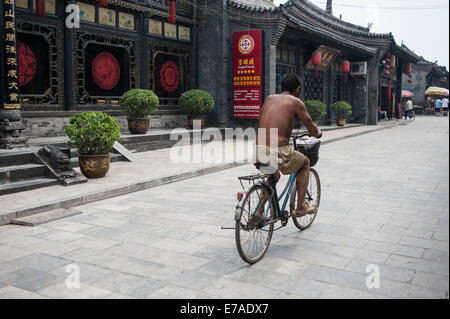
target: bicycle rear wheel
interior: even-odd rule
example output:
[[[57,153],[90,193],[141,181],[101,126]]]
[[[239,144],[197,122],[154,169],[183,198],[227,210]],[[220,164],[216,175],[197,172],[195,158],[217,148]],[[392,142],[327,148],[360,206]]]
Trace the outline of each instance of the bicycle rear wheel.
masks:
[[[315,169],[311,168],[310,171],[310,175],[305,202],[310,205],[320,207],[321,191],[321,185],[319,176]],[[315,220],[317,213],[316,214],[312,214],[301,217],[296,217],[292,216],[293,221],[297,228],[301,230],[305,230],[309,228]],[[290,207],[291,211],[295,210],[297,203],[297,198],[296,181],[291,194]]]
[[[256,263],[262,259],[269,247],[273,232],[274,227],[274,223],[270,223],[275,219],[275,206],[273,202],[273,197],[271,197],[268,188],[262,185],[256,185],[250,189],[246,196],[242,206],[239,220],[236,223],[235,234],[235,238],[238,252],[241,258],[246,262],[250,264]],[[263,220],[255,225],[253,216],[259,209],[263,209]]]

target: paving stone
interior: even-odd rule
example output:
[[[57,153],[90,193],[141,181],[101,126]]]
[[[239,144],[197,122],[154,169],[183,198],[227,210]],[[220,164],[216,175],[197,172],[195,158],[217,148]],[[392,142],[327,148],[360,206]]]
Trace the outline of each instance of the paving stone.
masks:
[[[0,245],[0,260],[7,261],[11,261],[18,258],[33,254],[33,251],[32,251],[25,249],[10,246],[4,245]]]
[[[40,234],[36,236],[35,237],[52,241],[56,242],[65,243],[75,242],[76,241],[84,238],[85,236],[76,233],[64,231],[52,231],[52,232]]]
[[[58,277],[63,278],[67,278],[72,271],[72,268],[68,268],[69,265],[71,266],[74,265],[78,267],[79,271],[79,275],[80,285],[86,284],[91,285],[96,282],[100,280],[110,276],[114,276],[116,273],[108,269],[88,264],[80,262],[73,262],[66,266],[60,267],[49,271],[49,273]]]
[[[128,243],[122,243],[124,244],[114,246],[106,250],[105,249],[105,253],[122,256],[127,257],[132,257],[150,261],[156,256],[161,254],[166,251],[161,249],[139,245]]]
[[[6,286],[0,288],[0,299],[47,299],[47,297],[41,295],[36,293],[12,286]]]
[[[127,257],[118,257],[114,259],[105,263],[100,264],[100,266],[117,271],[128,274],[136,275],[141,276],[147,276],[151,274],[158,269],[162,268],[162,265],[157,264],[158,260],[155,257],[155,262],[151,262],[135,258]]]
[[[392,254],[406,256],[419,258],[423,255],[424,249],[422,248],[400,245],[397,244],[395,245],[382,242],[372,241],[368,241],[364,248],[369,250],[387,253],[388,254]]]
[[[65,283],[66,282],[62,282],[40,289],[38,293],[53,299],[95,299],[106,298],[114,293],[107,290],[84,284],[80,285],[80,288],[68,288]]]
[[[43,288],[53,284],[58,281],[58,277],[55,276],[48,273],[28,268],[23,268],[18,270],[11,273],[4,274],[0,276],[0,283],[2,283],[19,288],[30,291],[36,291]]]
[[[381,264],[377,264],[380,270],[380,278],[403,282],[407,283],[411,281],[415,271],[403,268]],[[366,272],[368,266],[373,264],[368,262],[356,260],[353,260],[346,266],[345,270],[356,273],[359,273],[367,276],[370,272]]]
[[[409,257],[399,256],[395,255],[391,255],[387,261],[386,264],[399,267],[437,274],[447,276],[449,275],[448,261],[447,259],[447,263],[438,262],[430,260],[424,259],[420,259]]]
[[[436,240],[411,237],[406,236],[402,238],[401,243],[402,244],[410,246],[420,247],[425,248],[436,250],[448,251],[449,249],[449,243]]]
[[[10,223],[24,226],[28,226],[32,227],[58,220],[62,219],[81,214],[81,212],[73,209],[66,209],[60,208],[53,210],[44,212],[24,217],[18,218],[13,219]]]
[[[116,272],[107,277],[95,282],[94,286],[103,289],[117,293],[134,297],[139,298],[144,298],[153,292],[165,285],[161,282],[131,275],[118,273]]]
[[[148,277],[158,281],[172,284],[186,288],[191,289],[197,290],[199,291],[211,285],[218,277],[210,274],[203,273],[198,271],[194,271],[176,267],[166,266],[148,275]]]
[[[71,263],[69,260],[49,255],[38,253],[30,255],[20,258],[14,260],[13,263],[24,268],[26,267],[34,269],[45,272],[47,272],[51,270]]]
[[[449,252],[442,251],[438,251],[427,249],[426,248],[422,258],[425,259],[431,260],[443,263],[448,263],[449,261]]]
[[[169,284],[153,292],[144,298],[153,299],[211,299],[215,297],[204,292],[201,292]]]
[[[212,295],[216,298],[227,299],[269,299],[273,298],[278,295],[280,291],[272,289],[265,288],[256,284],[244,282],[222,278],[220,278],[214,282],[208,287],[204,289],[205,292]]]
[[[187,255],[183,254],[170,252],[167,252],[157,256],[152,260],[155,262],[163,265],[172,266],[193,270],[197,269],[203,266],[211,261],[210,259],[194,256]]]
[[[110,254],[105,252],[105,251],[87,248],[80,248],[61,255],[61,258],[72,260],[76,262],[80,262],[95,265],[99,265],[110,262],[116,259],[117,255]]]
[[[72,245],[84,248],[103,250],[119,244],[120,242],[114,240],[106,239],[98,237],[93,237],[83,236],[83,238],[76,240],[71,242],[71,246]]]
[[[427,288],[434,288],[439,289],[443,291],[447,291],[448,293],[449,287],[449,277],[447,276],[442,276],[429,273],[417,272],[416,272],[413,277],[411,283],[415,285]]]

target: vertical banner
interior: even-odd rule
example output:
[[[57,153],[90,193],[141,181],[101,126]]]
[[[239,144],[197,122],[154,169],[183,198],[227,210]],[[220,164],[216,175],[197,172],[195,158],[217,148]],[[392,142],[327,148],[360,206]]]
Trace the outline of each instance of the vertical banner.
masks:
[[[14,0],[0,0],[3,1],[3,24],[4,33],[2,34],[3,40],[3,47],[0,49],[4,50],[3,55],[4,59],[3,59],[5,74],[0,75],[4,80],[5,90],[5,95],[3,101],[3,109],[20,109],[19,92],[19,74],[18,69],[17,48],[15,22],[15,5]]]
[[[234,48],[233,59],[233,117],[239,119],[258,119],[260,114],[262,103],[262,30],[248,30],[250,31],[235,32],[233,44]]]

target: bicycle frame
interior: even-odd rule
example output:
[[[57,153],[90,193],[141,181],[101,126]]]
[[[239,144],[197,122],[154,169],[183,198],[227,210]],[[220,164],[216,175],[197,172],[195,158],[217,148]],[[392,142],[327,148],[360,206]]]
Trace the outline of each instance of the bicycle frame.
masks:
[[[289,201],[292,189],[293,186],[297,176],[297,173],[296,173],[289,176],[289,179],[280,196],[278,196],[278,192],[276,188],[275,178],[272,175],[270,179],[271,185],[271,187],[273,191],[273,197],[275,198],[275,202],[276,214],[277,218],[281,218],[286,208]],[[280,202],[286,195],[282,208],[280,208]],[[270,204],[269,202],[269,206],[266,212],[265,218],[266,217],[267,218],[270,208]]]

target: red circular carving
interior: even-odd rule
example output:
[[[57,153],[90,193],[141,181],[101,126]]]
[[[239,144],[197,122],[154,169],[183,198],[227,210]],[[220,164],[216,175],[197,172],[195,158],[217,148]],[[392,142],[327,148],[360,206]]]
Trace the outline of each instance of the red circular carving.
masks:
[[[100,52],[95,58],[92,64],[92,75],[94,81],[98,87],[104,90],[110,90],[114,88],[117,84],[120,78],[120,68],[119,64],[117,60],[111,53],[107,52]]]
[[[30,47],[21,41],[17,41],[18,58],[19,80],[19,85],[22,86],[28,84],[34,77],[36,73],[36,59],[34,54]]]
[[[180,75],[179,70],[176,64],[172,61],[167,61],[162,65],[160,73],[161,82],[163,89],[167,92],[171,93],[177,90],[180,80]]]

